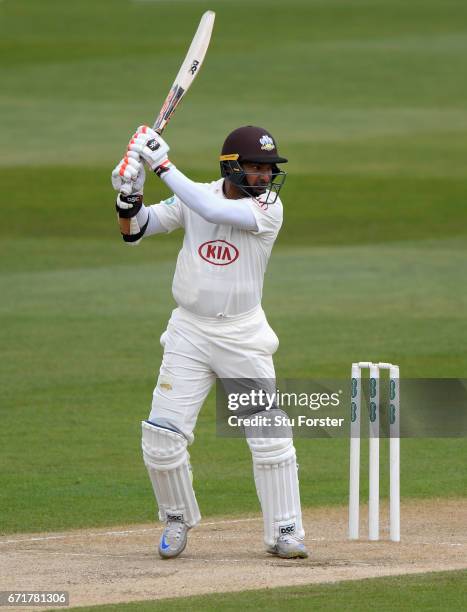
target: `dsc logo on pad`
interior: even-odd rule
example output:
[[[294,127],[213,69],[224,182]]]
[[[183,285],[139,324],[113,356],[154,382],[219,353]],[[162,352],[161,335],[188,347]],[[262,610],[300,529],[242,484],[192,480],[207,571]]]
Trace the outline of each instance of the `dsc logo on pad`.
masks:
[[[224,266],[232,263],[238,259],[239,255],[239,251],[234,245],[223,240],[214,240],[203,243],[198,249],[198,252],[202,259],[211,264]]]

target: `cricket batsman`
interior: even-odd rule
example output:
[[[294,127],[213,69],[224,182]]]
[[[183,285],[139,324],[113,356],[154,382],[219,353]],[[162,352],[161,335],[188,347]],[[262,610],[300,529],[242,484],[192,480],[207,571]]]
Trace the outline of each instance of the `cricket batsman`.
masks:
[[[261,304],[264,275],[272,248],[282,224],[283,209],[279,194],[286,175],[277,165],[288,161],[279,155],[275,140],[267,130],[252,126],[240,127],[229,134],[223,145],[220,157],[221,178],[208,184],[196,183],[187,177],[168,160],[169,146],[156,132],[146,126],[140,126],[130,141],[125,156],[112,173],[112,185],[117,192],[116,207],[123,240],[133,246],[151,235],[168,233],[182,227],[184,231],[183,245],[178,255],[172,290],[177,305],[161,338],[164,353],[148,419],[142,422],[142,451],[159,509],[159,518],[166,524],[158,548],[163,559],[177,557],[186,548],[188,531],[197,525],[201,517],[193,486],[187,447],[193,442],[197,417],[205,399],[216,379],[253,379],[276,381],[272,355],[277,349],[279,341],[267,320]],[[254,478],[264,520],[264,540],[267,552],[283,558],[306,558],[295,450],[290,429],[285,436],[246,437],[252,455]],[[148,206],[143,203],[145,166],[155,173],[175,195],[164,201]]]

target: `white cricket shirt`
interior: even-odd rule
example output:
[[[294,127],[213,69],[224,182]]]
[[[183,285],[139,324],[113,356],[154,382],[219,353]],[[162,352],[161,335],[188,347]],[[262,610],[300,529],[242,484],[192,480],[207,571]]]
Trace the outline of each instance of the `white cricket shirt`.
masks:
[[[261,303],[264,276],[272,248],[281,226],[283,217],[283,208],[280,199],[268,206],[261,204],[261,199],[245,198],[252,210],[256,219],[258,231],[243,230],[227,225],[221,225],[210,223],[182,203],[176,195],[163,202],[151,206],[162,226],[169,232],[181,227],[185,230],[183,245],[178,257],[172,288],[173,296],[178,305],[200,316],[213,317],[234,316],[251,310]],[[217,197],[225,198],[222,187],[224,178],[205,185]],[[240,200],[228,200],[233,207]]]

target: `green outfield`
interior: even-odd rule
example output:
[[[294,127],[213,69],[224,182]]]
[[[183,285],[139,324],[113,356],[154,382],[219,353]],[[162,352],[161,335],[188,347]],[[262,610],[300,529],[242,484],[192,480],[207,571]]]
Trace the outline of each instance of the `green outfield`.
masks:
[[[218,14],[212,44],[200,75],[165,132],[173,162],[195,180],[212,180],[218,176],[217,154],[225,135],[234,128],[247,123],[263,125],[277,137],[281,154],[290,158],[283,196],[285,221],[265,279],[264,308],[282,343],[275,359],[280,378],[348,377],[351,361],[371,359],[399,363],[403,377],[466,377],[467,367],[467,25],[467,4],[452,0],[308,0],[235,2],[87,0],[73,2],[6,0],[0,3],[0,175],[3,210],[0,247],[1,447],[0,498],[2,534],[152,521],[154,514],[152,494],[140,455],[140,421],[147,417],[161,355],[159,340],[174,304],[169,290],[182,233],[150,238],[137,248],[123,246],[117,227],[110,176],[134,128],[154,119],[178,69],[202,10],[214,8]],[[202,413],[191,453],[198,498],[204,516],[259,511],[251,473],[251,460],[243,440],[217,440],[214,425],[214,397],[212,393]],[[402,441],[402,498],[467,496],[466,438]],[[348,484],[346,440],[297,440],[303,501],[306,506],[345,504]],[[169,194],[154,175],[147,180],[146,201],[158,201]]]
[[[189,610],[216,611],[257,610],[260,606],[272,611],[288,609],[296,611],[318,609],[322,611],[347,610],[354,612],[371,612],[375,610],[382,612],[422,610],[432,612],[438,611],[442,596],[443,609],[454,612],[462,609],[464,599],[462,593],[467,586],[467,574],[463,572],[440,572],[413,576],[403,576],[340,582],[336,584],[312,585],[304,587],[280,588],[233,593],[227,593],[179,599],[169,599],[108,606],[99,606],[72,608],[84,612],[104,612],[116,609],[120,612],[147,612],[162,609],[172,612]]]

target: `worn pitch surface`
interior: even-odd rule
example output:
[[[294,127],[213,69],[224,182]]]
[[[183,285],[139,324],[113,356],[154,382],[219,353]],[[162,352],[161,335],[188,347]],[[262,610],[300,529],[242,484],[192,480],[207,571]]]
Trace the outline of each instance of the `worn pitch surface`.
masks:
[[[100,604],[292,585],[297,585],[442,570],[467,569],[467,549],[466,500],[430,500],[404,503],[402,507],[402,543],[393,543],[386,540],[349,542],[346,538],[347,513],[345,508],[323,508],[305,512],[305,525],[311,554],[309,560],[283,560],[264,554],[261,542],[261,520],[258,516],[207,521],[191,532],[186,552],[176,560],[160,560],[155,545],[162,529],[149,525],[130,525],[110,530],[92,530],[7,536],[0,539],[1,561],[1,589],[49,589],[70,591],[70,605]],[[381,537],[387,538],[387,522],[383,519]],[[362,537],[366,532],[365,513],[363,508]],[[387,506],[382,511],[387,515]]]

